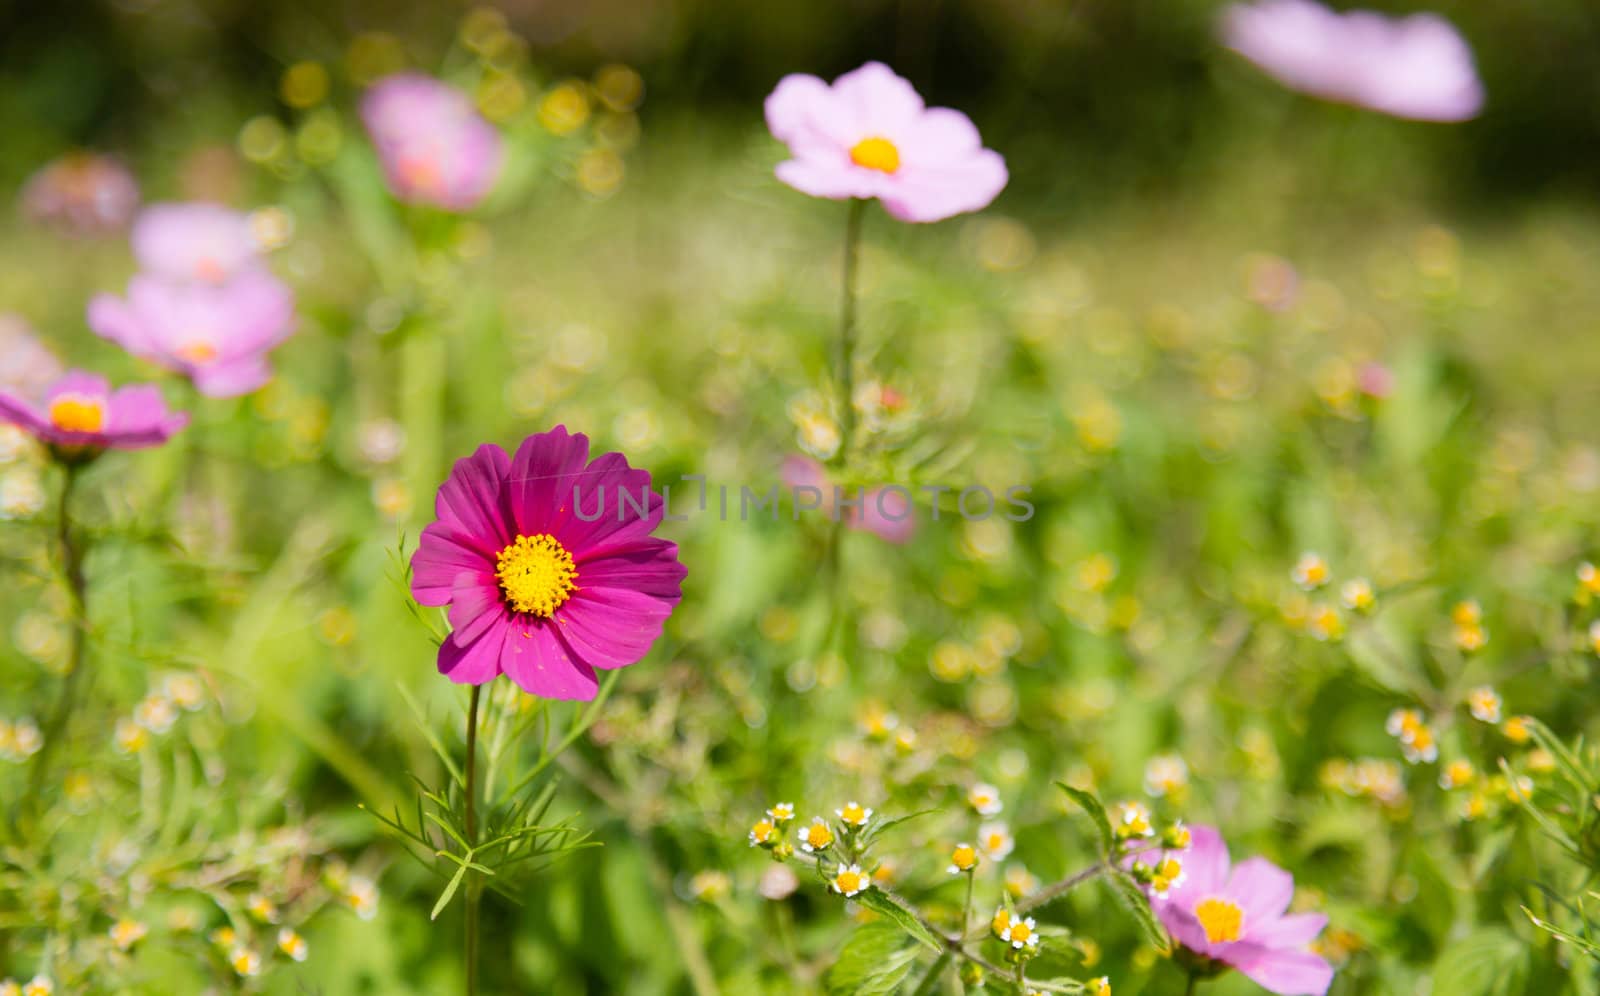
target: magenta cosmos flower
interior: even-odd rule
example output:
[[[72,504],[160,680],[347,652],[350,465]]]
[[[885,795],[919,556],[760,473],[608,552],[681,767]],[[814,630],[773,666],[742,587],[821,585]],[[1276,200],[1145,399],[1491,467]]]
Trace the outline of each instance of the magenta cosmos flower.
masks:
[[[840,517],[850,529],[869,532],[890,543],[903,545],[914,535],[916,527],[915,515],[909,492],[903,488],[870,488],[862,491],[859,506],[841,501],[843,508]],[[785,485],[796,493],[793,497],[798,508],[800,489],[815,490],[818,510],[832,516],[836,499],[847,499],[849,494],[835,495],[835,488],[823,466],[815,460],[799,456],[790,456],[782,463],[781,476]]]
[[[260,247],[248,215],[210,202],[155,204],[140,212],[130,236],[133,251],[144,273],[174,281],[221,284],[258,264]]]
[[[1419,14],[1397,20],[1372,11],[1335,12],[1310,0],[1263,0],[1252,5],[1236,5],[1226,10],[1221,27],[1226,45],[1290,88],[1328,100],[1350,104],[1402,118],[1433,121],[1458,121],[1475,117],[1485,100],[1469,46],[1449,23],[1435,14]]]
[[[650,474],[630,467],[622,454],[608,453],[589,460],[588,438],[560,427],[525,439],[512,457],[490,443],[458,462],[435,498],[437,520],[424,529],[412,561],[412,593],[423,606],[446,606],[453,631],[439,649],[438,669],[456,683],[483,684],[503,673],[527,692],[553,699],[593,699],[597,690],[596,670],[626,667],[646,655],[678,601],[685,568],[679,563],[676,544],[652,536],[666,509],[662,497],[650,490]]]
[[[395,196],[408,202],[432,205],[454,213],[472,210],[489,192],[498,178],[504,159],[504,142],[496,129],[480,116],[467,96],[436,79],[417,73],[403,73],[383,78],[366,95],[360,112],[377,151],[388,186]]]
[[[64,458],[79,459],[110,449],[137,449],[160,445],[188,424],[188,414],[169,411],[159,389],[152,385],[131,385],[112,391],[104,377],[72,369],[46,391],[42,407],[12,394],[0,391],[0,419],[24,428]]]
[[[966,115],[948,108],[927,108],[910,83],[879,62],[871,62],[838,78],[831,86],[813,75],[787,75],[766,100],[765,111],[770,132],[787,145],[793,158],[776,166],[777,178],[803,193],[831,199],[878,198],[892,217],[909,222],[932,222],[986,207],[1005,186],[1009,177],[1002,156],[983,147],[978,131]]]
[[[1307,948],[1326,925],[1327,917],[1319,913],[1288,914],[1295,886],[1291,874],[1259,856],[1232,866],[1227,847],[1215,827],[1194,826],[1189,850],[1169,853],[1181,863],[1182,877],[1163,895],[1151,894],[1151,908],[1178,944],[1198,959],[1201,969],[1235,968],[1266,989],[1281,996],[1324,996],[1331,983],[1334,971],[1328,962]]]
[[[176,282],[148,275],[131,279],[126,299],[101,293],[89,304],[88,321],[94,332],[133,353],[190,378],[199,392],[212,397],[232,397],[252,392],[268,382],[272,372],[265,355],[294,331],[293,296],[287,287],[267,272],[248,268],[223,284]]]

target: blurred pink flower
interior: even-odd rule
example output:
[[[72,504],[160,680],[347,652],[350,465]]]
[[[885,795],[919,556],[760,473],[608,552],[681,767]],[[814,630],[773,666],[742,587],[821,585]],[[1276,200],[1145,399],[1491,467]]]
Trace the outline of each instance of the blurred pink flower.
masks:
[[[211,397],[230,397],[249,393],[263,386],[272,376],[265,354],[285,339],[294,329],[293,296],[287,287],[265,271],[247,269],[223,284],[182,283],[151,276],[137,276],[130,281],[126,299],[103,293],[90,302],[87,321],[94,332],[131,352],[190,378],[199,392]]]
[[[1263,0],[1251,5],[1237,4],[1226,9],[1221,26],[1225,44],[1288,87],[1328,100],[1350,104],[1402,118],[1435,121],[1459,121],[1475,117],[1485,100],[1470,48],[1451,24],[1435,14],[1418,14],[1398,20],[1372,11],[1335,12],[1309,0]]]
[[[511,458],[498,445],[486,444],[456,464],[435,498],[437,520],[424,529],[412,561],[411,593],[424,606],[447,606],[452,632],[438,650],[438,669],[455,683],[484,684],[505,673],[524,691],[547,698],[590,700],[599,689],[595,671],[633,665],[647,654],[680,599],[684,570],[674,543],[652,536],[665,514],[665,503],[645,470],[631,468],[620,453],[608,453],[589,459],[588,438],[560,427],[526,438]]]
[[[82,459],[109,449],[136,449],[160,445],[188,424],[188,414],[170,412],[158,388],[152,385],[131,385],[112,392],[104,377],[72,369],[46,391],[42,407],[9,393],[0,392],[0,419],[24,428],[66,459]]]
[[[43,167],[28,180],[20,196],[24,214],[33,220],[56,225],[76,234],[94,234],[118,230],[126,226],[139,204],[139,188],[128,170],[111,158],[85,152],[74,152],[62,156]]]
[[[903,545],[914,535],[916,527],[915,517],[909,493],[904,488],[870,488],[862,490],[860,507],[845,505],[840,516],[850,529],[869,532],[890,543]],[[834,505],[834,487],[823,465],[814,460],[799,455],[784,459],[781,470],[782,480],[787,488],[814,488],[821,493],[820,510],[831,515]]]
[[[62,376],[62,365],[53,353],[38,340],[26,322],[14,315],[0,314],[0,389],[24,398],[37,399],[43,396],[44,390]]]
[[[448,211],[463,212],[472,209],[490,192],[501,171],[505,147],[499,132],[478,114],[471,101],[461,92],[433,78],[417,73],[403,73],[383,78],[369,90],[361,106],[362,118],[375,146],[390,190],[400,200],[437,206]]]
[[[1358,373],[1358,383],[1361,393],[1369,397],[1380,400],[1389,397],[1394,388],[1394,375],[1387,365],[1379,362],[1367,362],[1360,367]]]
[[[134,225],[130,238],[136,258],[145,273],[175,281],[194,281],[219,285],[258,263],[260,247],[247,214],[207,202],[154,204],[141,212]]]
[[[838,78],[831,86],[813,75],[787,75],[766,100],[765,111],[770,132],[789,147],[792,158],[776,166],[777,178],[801,192],[830,199],[878,198],[891,216],[906,222],[932,222],[986,207],[1005,186],[1009,177],[1002,156],[983,147],[978,131],[966,115],[948,108],[927,108],[910,83],[879,62],[871,62]]]
[[[1157,853],[1174,858],[1181,864],[1182,876],[1163,895],[1149,894],[1152,910],[1177,943],[1195,955],[1235,968],[1264,988],[1281,996],[1323,996],[1331,984],[1334,971],[1327,961],[1307,948],[1328,922],[1324,913],[1287,913],[1294,891],[1293,875],[1259,856],[1233,865],[1225,842],[1214,827],[1194,826],[1189,850]],[[1137,859],[1153,863],[1157,858],[1146,852]]]

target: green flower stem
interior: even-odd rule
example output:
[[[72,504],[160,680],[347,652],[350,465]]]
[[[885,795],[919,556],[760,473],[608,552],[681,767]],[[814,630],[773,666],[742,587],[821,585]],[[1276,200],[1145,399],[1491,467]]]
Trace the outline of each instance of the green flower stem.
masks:
[[[28,798],[37,801],[49,767],[49,759],[58,741],[64,737],[86,669],[88,616],[87,611],[87,586],[83,565],[86,547],[75,535],[72,527],[70,503],[80,468],[78,464],[68,463],[64,465],[64,477],[58,500],[57,539],[61,552],[63,572],[70,598],[70,633],[68,666],[57,701],[43,729],[43,744],[35,759],[29,782]]]
[[[840,392],[840,442],[835,462],[847,464],[853,439],[856,421],[854,406],[854,356],[856,341],[856,318],[857,278],[860,236],[866,200],[853,197],[848,205],[842,267],[841,306],[836,355],[836,379]]]
[[[472,685],[467,719],[466,756],[464,771],[465,813],[464,826],[469,849],[477,846],[477,784],[476,771],[478,717],[482,685]],[[476,996],[478,979],[479,912],[482,890],[475,873],[468,872],[465,901],[465,932],[466,996]]]

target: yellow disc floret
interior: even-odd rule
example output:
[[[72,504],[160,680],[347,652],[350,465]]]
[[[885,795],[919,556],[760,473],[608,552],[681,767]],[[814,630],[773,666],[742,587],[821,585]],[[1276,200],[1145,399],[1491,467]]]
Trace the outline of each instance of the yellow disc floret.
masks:
[[[548,619],[565,602],[576,588],[577,571],[573,557],[559,541],[547,534],[519,536],[498,554],[496,575],[507,602],[514,611]]]
[[[1239,940],[1243,933],[1243,910],[1238,904],[1230,900],[1216,897],[1208,897],[1195,905],[1194,914],[1204,931],[1208,942],[1213,943],[1234,942]]]
[[[900,168],[900,155],[895,145],[884,137],[868,137],[855,144],[850,151],[850,158],[855,165],[889,174],[895,173]]]
[[[70,432],[99,432],[106,426],[106,407],[100,399],[72,394],[64,394],[51,401],[49,408],[49,416],[52,423],[59,429]]]

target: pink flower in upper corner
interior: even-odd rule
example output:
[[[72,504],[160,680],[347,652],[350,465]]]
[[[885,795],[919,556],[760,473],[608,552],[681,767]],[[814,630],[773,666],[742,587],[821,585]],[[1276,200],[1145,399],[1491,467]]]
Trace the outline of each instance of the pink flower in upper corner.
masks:
[[[29,218],[60,227],[74,234],[90,235],[119,230],[128,224],[139,203],[139,187],[129,171],[115,160],[91,153],[77,152],[64,155],[43,167],[28,180],[21,194],[22,209]]]
[[[394,195],[404,201],[433,205],[451,212],[467,212],[483,200],[498,179],[504,159],[504,142],[498,131],[481,116],[466,95],[440,81],[418,73],[403,73],[386,77],[373,86],[362,102],[361,115],[378,153],[388,186]]]
[[[528,693],[554,699],[593,699],[599,686],[595,671],[629,666],[646,656],[680,598],[685,573],[675,544],[652,536],[666,512],[664,499],[652,490],[649,472],[631,468],[621,453],[607,453],[590,460],[588,438],[560,427],[525,439],[511,458],[497,445],[487,444],[457,463],[435,498],[437,520],[424,529],[412,561],[412,595],[424,606],[447,606],[452,632],[439,649],[438,670],[456,683],[483,684],[503,673]]]
[[[1451,24],[1435,14],[1420,14],[1398,19],[1367,10],[1338,13],[1309,0],[1262,0],[1252,5],[1237,4],[1227,9],[1221,25],[1225,44],[1291,89],[1403,118],[1447,122],[1470,119],[1479,113],[1485,97],[1469,46]]]
[[[0,391],[0,419],[22,427],[66,459],[83,459],[109,449],[137,449],[160,445],[188,424],[188,414],[169,411],[159,389],[152,385],[131,385],[112,391],[104,377],[72,369],[46,391],[42,407],[10,393]]]
[[[247,214],[207,202],[153,204],[139,214],[130,236],[133,250],[143,272],[171,280],[221,284],[258,264],[261,247]]]
[[[914,535],[916,526],[910,494],[901,487],[862,489],[860,507],[838,501],[844,507],[840,515],[848,528],[871,533],[886,541],[897,545],[906,543]],[[806,457],[792,456],[783,460],[781,476],[785,486],[791,489],[815,489],[819,495],[819,509],[833,515],[834,503],[844,497],[829,479],[825,468],[819,463]]]
[[[910,83],[879,62],[871,62],[838,78],[831,86],[813,75],[796,74],[785,77],[766,100],[765,111],[770,132],[789,147],[792,158],[776,166],[777,178],[803,193],[831,199],[878,198],[891,216],[906,222],[932,222],[986,207],[1005,186],[1009,177],[1002,156],[983,147],[978,130],[964,114],[948,108],[927,108]]]
[[[44,391],[62,375],[62,365],[55,355],[37,339],[26,322],[14,315],[0,314],[0,389],[26,399],[36,399],[43,396]]]
[[[1233,866],[1226,844],[1214,827],[1192,826],[1191,846],[1186,851],[1156,852],[1178,860],[1182,875],[1163,894],[1149,893],[1152,910],[1177,943],[1193,955],[1237,969],[1259,985],[1280,996],[1325,996],[1334,974],[1331,964],[1307,948],[1328,922],[1324,913],[1287,913],[1295,889],[1292,875],[1261,857],[1251,858]],[[1146,852],[1137,859],[1152,863],[1159,859]]]
[[[87,321],[94,332],[136,355],[188,377],[200,393],[213,397],[230,397],[250,393],[267,383],[272,372],[265,355],[294,331],[293,295],[285,285],[263,270],[246,269],[224,284],[181,283],[150,276],[137,276],[130,281],[126,298],[101,293],[90,302]]]

